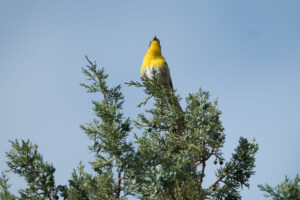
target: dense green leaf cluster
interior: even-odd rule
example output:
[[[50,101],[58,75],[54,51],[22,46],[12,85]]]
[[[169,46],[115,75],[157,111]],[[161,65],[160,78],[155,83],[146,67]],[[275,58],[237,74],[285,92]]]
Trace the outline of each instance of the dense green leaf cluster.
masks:
[[[253,142],[249,142],[246,138],[240,138],[239,144],[229,161],[224,163],[224,159],[221,150],[225,141],[224,129],[220,120],[220,116],[221,112],[217,109],[217,101],[209,102],[209,93],[200,89],[197,93],[191,94],[186,98],[186,108],[184,112],[178,103],[180,98],[174,91],[160,84],[159,80],[154,78],[150,80],[144,77],[142,83],[134,82],[130,82],[129,85],[143,88],[148,97],[141,105],[145,104],[152,96],[154,100],[154,107],[147,109],[143,113],[139,115],[135,125],[144,131],[141,136],[136,135],[138,145],[139,166],[136,172],[137,177],[136,179],[138,189],[141,199],[240,199],[239,190],[242,186],[249,186],[249,177],[254,174],[255,160],[255,154],[258,149],[258,145]],[[214,159],[214,163],[220,166],[216,174],[216,181],[206,188],[202,185],[205,174],[206,166],[209,159]]]
[[[298,173],[295,178],[291,180],[286,176],[284,181],[278,185],[274,188],[267,184],[263,185],[258,185],[258,186],[261,190],[262,191],[266,193],[264,194],[266,197],[270,197],[274,200],[300,200],[300,179]]]
[[[21,200],[22,199],[33,199],[37,200],[48,199],[54,200],[59,198],[58,194],[65,186],[55,186],[55,182],[54,177],[55,168],[50,164],[44,161],[42,155],[38,151],[38,146],[33,144],[28,140],[26,141],[22,140],[21,143],[17,140],[11,141],[12,149],[8,152],[6,154],[9,160],[7,163],[9,169],[20,176],[24,177],[28,185],[28,188],[19,190]]]
[[[89,64],[83,71],[89,82],[80,84],[90,93],[102,94],[100,100],[93,101],[95,117],[94,121],[80,126],[91,140],[92,144],[89,148],[96,158],[90,163],[95,172],[87,174],[82,163],[74,170],[67,186],[56,186],[54,179],[55,168],[50,164],[45,162],[37,150],[37,145],[32,145],[30,141],[12,141],[12,148],[7,154],[8,160],[8,169],[24,177],[29,187],[19,191],[21,199],[57,199],[61,197],[65,199],[78,200],[127,199],[128,195],[141,199],[171,200],[224,199],[240,199],[239,190],[244,186],[249,187],[249,179],[254,173],[255,157],[258,147],[254,141],[250,142],[245,138],[240,138],[239,143],[229,161],[225,161],[221,151],[225,141],[225,134],[220,118],[221,113],[217,107],[217,101],[211,102],[209,98],[209,93],[200,89],[197,93],[191,94],[186,98],[186,106],[183,110],[180,104],[180,98],[175,91],[161,84],[153,73],[153,80],[143,77],[141,82],[131,82],[127,85],[143,88],[147,96],[143,102],[137,106],[142,110],[135,121],[125,117],[122,110],[124,100],[120,85],[110,88],[107,84],[106,80],[108,76],[103,69],[98,70],[96,64],[87,59]],[[215,181],[205,188],[204,183],[208,160],[213,160],[217,168]],[[136,141],[129,141],[128,137],[132,132],[133,124],[138,132],[134,136]],[[150,101],[154,104],[144,109],[143,105],[149,104]]]

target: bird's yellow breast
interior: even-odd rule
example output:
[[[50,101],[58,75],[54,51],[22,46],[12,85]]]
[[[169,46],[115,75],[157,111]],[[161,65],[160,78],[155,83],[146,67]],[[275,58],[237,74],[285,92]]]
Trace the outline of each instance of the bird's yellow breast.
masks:
[[[167,64],[164,57],[162,56],[160,46],[156,41],[151,43],[149,48],[144,58],[141,68],[141,76],[143,76],[144,70],[148,67],[154,67],[159,68],[168,66],[167,65]]]

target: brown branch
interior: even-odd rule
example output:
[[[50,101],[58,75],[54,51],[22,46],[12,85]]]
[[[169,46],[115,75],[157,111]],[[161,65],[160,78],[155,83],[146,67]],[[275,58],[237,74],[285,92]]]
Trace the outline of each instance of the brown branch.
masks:
[[[176,198],[171,190],[170,190],[169,194],[170,194],[172,200],[176,200]]]
[[[213,148],[212,147],[211,153],[206,157],[205,161],[207,161],[213,154],[215,149]]]
[[[121,171],[119,171],[118,174],[117,181],[116,194],[116,198],[120,198],[121,186],[121,182],[122,180],[121,175]]]
[[[164,131],[169,131],[171,129],[175,129],[181,137],[183,134],[181,128],[177,125],[174,126],[159,126],[158,129]]]
[[[219,177],[208,189],[208,190],[214,187],[221,181],[222,181],[222,180],[225,176],[229,174],[228,172],[227,174],[225,174]]]
[[[168,130],[172,127],[168,126],[159,126],[158,129],[163,130]]]
[[[214,187],[221,181],[223,180],[223,178],[231,173],[235,170],[235,167],[241,162],[237,162],[235,165],[234,167],[233,165],[233,170],[229,171],[230,172],[225,173],[218,178],[211,186],[209,186],[208,190],[209,190]]]
[[[207,161],[213,154],[215,149],[213,148],[212,147],[211,153],[204,159],[203,159],[196,161],[196,166],[200,165],[201,164],[203,163],[201,162]]]

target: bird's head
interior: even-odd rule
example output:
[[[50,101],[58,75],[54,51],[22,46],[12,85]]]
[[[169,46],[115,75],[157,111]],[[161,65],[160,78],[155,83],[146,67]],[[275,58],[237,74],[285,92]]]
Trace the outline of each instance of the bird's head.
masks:
[[[161,51],[160,40],[155,36],[150,43],[149,48],[149,50],[153,52],[155,55],[155,53],[159,53],[160,55]]]
[[[155,36],[150,42],[149,47],[154,46],[159,46],[160,48],[160,40]]]

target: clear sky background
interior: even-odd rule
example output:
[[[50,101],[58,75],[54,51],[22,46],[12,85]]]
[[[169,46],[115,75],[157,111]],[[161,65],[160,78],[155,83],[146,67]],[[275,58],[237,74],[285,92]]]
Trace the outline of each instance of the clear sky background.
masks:
[[[113,85],[139,79],[140,66],[150,41],[156,34],[161,41],[162,51],[169,65],[174,85],[183,98],[201,87],[211,92],[212,99],[219,98],[219,107],[223,113],[221,118],[227,135],[224,149],[225,157],[229,158],[237,144],[239,137],[256,138],[259,147],[256,164],[256,174],[250,179],[250,189],[244,188],[242,192],[243,199],[265,199],[257,187],[258,184],[267,183],[275,185],[281,182],[286,174],[292,178],[300,171],[300,121],[299,117],[300,109],[300,0],[285,0],[219,1],[212,0],[202,1],[123,1],[91,1],[59,0],[45,1],[30,0],[24,1],[0,0],[0,170],[6,169],[6,158],[4,152],[11,148],[8,140],[29,138],[37,144],[46,161],[52,162],[56,169],[56,184],[67,184],[72,170],[81,160],[86,166],[93,157],[87,147],[91,143],[78,125],[91,121],[93,117],[91,99],[99,98],[86,93],[79,83],[86,81],[80,69],[86,65],[84,55],[88,55],[92,60],[97,60],[98,65],[105,67],[106,72],[110,74],[109,84]],[[141,90],[123,85],[125,98],[124,113],[135,120],[138,111],[136,105],[145,97]],[[10,173],[13,193],[25,185],[22,179]],[[212,170],[208,177],[207,183],[213,181]]]

